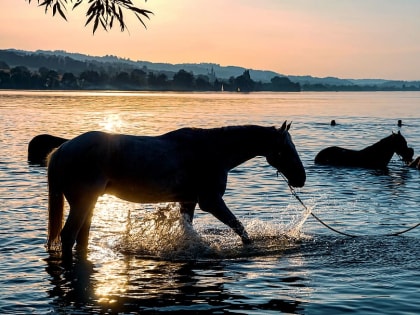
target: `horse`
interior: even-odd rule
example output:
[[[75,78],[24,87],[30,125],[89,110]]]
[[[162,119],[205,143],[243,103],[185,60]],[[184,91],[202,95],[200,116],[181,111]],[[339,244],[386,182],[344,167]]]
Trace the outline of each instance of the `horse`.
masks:
[[[98,197],[104,194],[110,194],[127,201],[141,203],[178,202],[181,214],[192,224],[195,209],[197,204],[201,210],[209,213],[229,227],[240,237],[244,245],[252,242],[242,224],[229,209],[223,199],[227,184],[228,172],[237,166],[257,156],[265,156],[268,163],[284,175],[290,187],[302,187],[306,179],[306,173],[289,132],[291,123],[285,121],[280,128],[254,125],[230,126],[209,129],[195,128],[183,128],[157,136],[138,136],[91,131],[83,134],[64,143],[50,154],[48,164],[49,217],[47,249],[52,251],[61,249],[63,260],[72,257],[73,245],[82,250],[87,249],[92,215]],[[63,228],[63,214],[64,196],[70,207],[68,216]]]
[[[376,143],[361,150],[354,150],[343,148],[336,146],[329,147],[322,150],[315,156],[315,164],[330,165],[335,166],[358,167],[376,169],[384,169],[386,168],[394,153],[400,155],[403,161],[407,163],[411,161],[413,156],[413,149],[408,147],[405,139],[398,130],[398,133],[394,133],[382,139]]]
[[[37,164],[41,166],[46,166],[46,162],[48,154],[53,150],[58,147],[65,142],[69,140],[64,138],[54,136],[47,134],[42,134],[36,136],[32,138],[28,145],[28,162],[31,164]]]

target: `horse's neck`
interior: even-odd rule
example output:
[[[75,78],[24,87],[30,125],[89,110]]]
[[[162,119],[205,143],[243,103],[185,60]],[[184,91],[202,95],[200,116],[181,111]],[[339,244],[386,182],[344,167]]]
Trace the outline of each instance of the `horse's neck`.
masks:
[[[275,128],[256,126],[245,126],[241,127],[228,127],[223,130],[218,142],[216,150],[219,150],[219,154],[224,154],[226,168],[231,169],[257,156],[265,156],[274,145],[275,133]]]
[[[365,149],[361,150],[361,152],[370,156],[372,156],[378,159],[382,159],[387,161],[388,162],[392,157],[395,151],[395,149],[392,143],[392,141],[391,136],[390,136],[383,139],[372,145],[365,148]]]

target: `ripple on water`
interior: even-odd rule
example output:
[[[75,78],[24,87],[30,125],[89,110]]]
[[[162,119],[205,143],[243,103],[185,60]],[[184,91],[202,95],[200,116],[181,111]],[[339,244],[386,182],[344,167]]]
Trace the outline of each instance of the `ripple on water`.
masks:
[[[0,215],[1,219],[0,240],[0,314],[93,314],[173,311],[180,313],[195,312],[321,314],[357,313],[362,314],[415,314],[419,309],[419,228],[398,237],[380,237],[374,236],[404,229],[419,222],[419,171],[402,166],[397,157],[393,158],[386,172],[349,168],[320,167],[312,159],[321,148],[331,145],[339,145],[353,148],[367,146],[395,130],[397,116],[405,121],[401,131],[415,151],[419,152],[418,130],[420,118],[407,114],[418,112],[419,93],[259,93],[255,94],[185,93],[133,93],[47,92],[26,92],[2,91],[0,97],[0,125],[2,129],[0,140]],[[45,250],[47,203],[46,169],[26,164],[27,145],[31,137],[45,132],[69,138],[88,130],[116,127],[115,131],[134,134],[158,134],[184,126],[211,127],[230,124],[247,124],[277,125],[286,119],[293,120],[292,136],[307,171],[307,183],[298,195],[321,218],[341,230],[367,236],[354,239],[335,234],[310,217],[303,221],[304,210],[290,193],[288,187],[262,157],[251,160],[230,173],[225,199],[232,211],[244,224],[255,241],[253,245],[244,248],[235,234],[209,214],[197,211],[193,228],[181,219],[176,208],[167,207],[164,216],[155,209],[118,203],[109,197],[100,199],[95,210],[87,259],[77,256],[69,269],[63,268],[58,257],[49,257]],[[135,207],[141,210],[130,213],[131,227],[127,228],[127,213]],[[332,129],[329,125],[330,119],[337,119],[338,125]]]

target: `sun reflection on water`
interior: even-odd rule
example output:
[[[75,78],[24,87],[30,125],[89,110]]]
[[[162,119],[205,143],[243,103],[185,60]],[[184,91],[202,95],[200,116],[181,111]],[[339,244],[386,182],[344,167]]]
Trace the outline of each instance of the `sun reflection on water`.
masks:
[[[105,116],[101,122],[99,122],[99,126],[105,131],[110,132],[121,132],[125,125],[125,124],[123,120],[120,116],[119,114],[109,114]]]
[[[124,295],[128,291],[129,281],[129,276],[125,273],[127,268],[123,266],[121,260],[116,259],[112,261],[108,261],[100,266],[99,265],[98,271],[98,275],[96,279],[95,290],[95,294],[98,298],[98,302],[102,304],[113,304],[119,301],[114,297]]]

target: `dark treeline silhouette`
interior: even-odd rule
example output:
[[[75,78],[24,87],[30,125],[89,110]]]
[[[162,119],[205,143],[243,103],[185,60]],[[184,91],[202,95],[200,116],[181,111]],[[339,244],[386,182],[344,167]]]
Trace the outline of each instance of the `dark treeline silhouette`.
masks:
[[[42,66],[37,71],[31,70],[25,66],[9,67],[7,63],[0,61],[0,89],[74,90],[84,89],[135,90],[184,91],[239,91],[243,92],[264,91],[300,91],[300,84],[291,82],[287,77],[275,76],[267,83],[253,81],[250,76],[249,70],[245,70],[242,75],[225,79],[218,79],[213,75],[195,75],[182,69],[175,73],[154,71],[149,71],[145,66],[141,69],[134,69],[118,70],[112,67],[87,66],[80,62],[72,60],[63,60],[63,62],[74,62],[76,72],[55,70]]]
[[[249,70],[239,67],[221,67],[215,63],[215,72],[212,64],[195,64],[185,64],[185,69],[182,65],[160,64],[130,60],[113,56],[94,57],[76,53],[67,53],[63,51],[50,52],[44,51],[31,52],[9,49],[0,51],[0,89],[87,89],[144,90],[213,91],[241,91],[245,92],[260,91],[420,91],[420,81],[370,80],[359,80],[341,79],[332,77],[322,78],[316,78],[309,76],[291,76],[287,77],[270,71]],[[254,81],[251,75],[259,79]],[[218,77],[216,71],[221,71]]]

